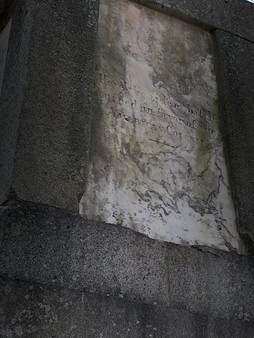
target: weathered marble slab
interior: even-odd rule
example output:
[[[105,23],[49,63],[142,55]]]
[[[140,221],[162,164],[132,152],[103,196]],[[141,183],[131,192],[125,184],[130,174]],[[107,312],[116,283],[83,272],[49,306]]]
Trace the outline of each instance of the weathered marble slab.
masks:
[[[94,119],[93,144],[90,175],[85,192],[80,204],[80,213],[91,219],[126,226],[154,238],[176,243],[211,246],[225,250],[236,249],[241,252],[241,245],[236,226],[235,212],[228,185],[228,179],[218,127],[217,96],[210,35],[201,29],[168,16],[125,0],[102,0],[100,10],[100,19],[98,37],[97,92],[99,105]]]

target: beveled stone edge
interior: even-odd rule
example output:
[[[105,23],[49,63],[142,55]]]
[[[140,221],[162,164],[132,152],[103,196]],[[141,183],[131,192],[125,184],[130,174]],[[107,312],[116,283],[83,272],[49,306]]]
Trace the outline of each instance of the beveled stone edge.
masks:
[[[238,0],[233,2],[225,0],[209,0],[205,1],[199,0],[194,0],[190,1],[180,0],[129,0],[144,6],[146,6],[156,10],[164,12],[183,20],[202,27],[206,30],[211,31],[218,29],[223,30],[250,41],[254,42],[254,31],[253,27],[254,17],[254,4],[244,0]],[[226,17],[223,13],[227,13]],[[239,18],[235,16],[239,14]]]

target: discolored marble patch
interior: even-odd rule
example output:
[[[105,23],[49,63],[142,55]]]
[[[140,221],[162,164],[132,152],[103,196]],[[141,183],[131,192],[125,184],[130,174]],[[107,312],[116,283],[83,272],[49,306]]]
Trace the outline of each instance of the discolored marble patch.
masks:
[[[235,213],[229,189],[227,173],[218,126],[217,96],[210,35],[199,28],[163,14],[125,0],[101,0],[98,40],[97,78],[96,89],[99,104],[95,110],[90,174],[84,194],[80,204],[80,213],[91,219],[126,226],[154,238],[170,242],[194,245],[204,245],[226,250],[235,249],[241,253],[241,245],[236,225]]]

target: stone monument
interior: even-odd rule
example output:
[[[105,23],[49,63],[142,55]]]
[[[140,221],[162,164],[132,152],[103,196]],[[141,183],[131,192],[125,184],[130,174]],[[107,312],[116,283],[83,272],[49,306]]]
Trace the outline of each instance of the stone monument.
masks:
[[[94,0],[76,1],[0,0],[0,84],[3,75],[0,106],[0,336],[32,338],[92,337],[129,338],[152,337],[207,337],[244,338],[254,337],[254,174],[254,82],[254,5],[248,1],[184,0]],[[16,4],[12,12],[10,4]]]
[[[152,238],[175,243],[209,246],[225,250],[235,249],[241,252],[241,243],[237,230],[235,212],[231,196],[219,128],[216,80],[214,71],[212,41],[209,33],[200,28],[167,15],[125,0],[102,0],[100,8],[98,39],[96,95],[98,103],[94,113],[93,130],[93,146],[91,152],[90,174],[80,206],[80,213],[91,219],[108,223],[122,225],[147,235]]]

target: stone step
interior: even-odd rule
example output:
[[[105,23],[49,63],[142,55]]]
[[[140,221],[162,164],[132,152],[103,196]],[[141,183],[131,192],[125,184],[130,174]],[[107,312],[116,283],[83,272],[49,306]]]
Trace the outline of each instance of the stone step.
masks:
[[[17,280],[0,279],[0,315],[1,321],[0,336],[7,337],[45,338],[82,337],[128,337],[132,338],[147,337],[184,337],[188,338],[195,337],[237,337],[254,337],[254,323],[237,320],[230,320],[197,314],[193,314],[187,311],[143,304],[145,303],[125,300],[118,297],[106,297],[102,295],[70,290]]]
[[[121,297],[125,299],[141,301],[146,304],[172,307],[204,315],[212,315],[223,318],[240,319],[248,321],[254,319],[254,264],[252,258],[231,253],[219,252],[209,253],[192,248],[174,245],[150,239],[145,236],[123,227],[97,223],[85,220],[79,216],[56,208],[30,203],[23,202],[12,206],[2,207],[0,238],[1,243],[0,256],[1,276],[19,279],[81,291],[93,292],[102,294]]]

